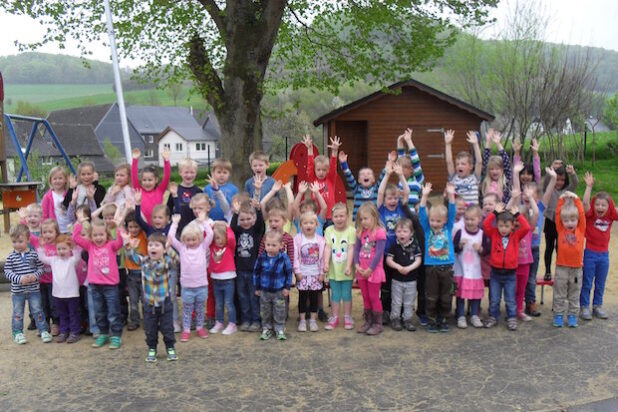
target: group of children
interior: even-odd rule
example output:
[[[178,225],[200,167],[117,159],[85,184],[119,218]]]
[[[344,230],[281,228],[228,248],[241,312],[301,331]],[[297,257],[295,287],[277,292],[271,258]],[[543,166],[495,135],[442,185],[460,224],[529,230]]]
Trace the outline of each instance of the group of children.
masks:
[[[124,323],[131,332],[143,324],[148,348],[147,361],[156,362],[159,331],[163,336],[168,361],[177,359],[175,332],[183,343],[190,339],[193,328],[197,336],[205,339],[209,333],[261,332],[260,339],[285,339],[291,287],[298,289],[298,332],[319,331],[318,315],[323,309],[323,290],[330,289],[331,314],[323,329],[353,329],[352,286],[360,287],[364,309],[359,333],[378,335],[386,323],[396,330],[415,331],[414,310],[428,332],[448,332],[454,294],[458,328],[495,326],[500,318],[500,303],[504,292],[507,325],[510,330],[540,314],[535,307],[535,292],[541,229],[546,233],[545,263],[549,280],[553,248],[557,249],[553,309],[555,326],[561,327],[566,312],[568,326],[576,327],[578,314],[584,319],[608,317],[601,307],[609,263],[608,248],[611,225],[618,215],[610,195],[601,191],[591,198],[594,178],[587,172],[583,203],[573,192],[578,180],[573,167],[554,161],[541,182],[538,144],[532,142],[532,164],[521,162],[521,145],[515,142],[513,163],[501,144],[501,134],[489,130],[483,154],[475,131],[466,136],[473,150],[452,154],[453,131],[445,131],[445,151],[448,176],[443,202],[428,202],[433,186],[425,181],[410,128],[397,138],[397,151],[391,153],[377,181],[371,168],[360,168],[357,181],[351,172],[338,138],[331,139],[330,156],[315,156],[311,137],[306,135],[308,182],[298,182],[296,195],[290,182],[278,182],[265,174],[269,166],[268,154],[254,151],[249,160],[253,174],[241,192],[229,180],[232,170],[230,161],[215,160],[207,187],[196,187],[197,164],[189,158],[178,163],[181,184],[170,183],[169,151],[164,150],[163,178],[153,165],[138,170],[139,150],[133,150],[133,164],[117,166],[114,183],[107,191],[99,183],[93,163],[81,162],[76,175],[69,177],[61,166],[50,170],[48,191],[40,204],[32,204],[20,212],[21,222],[10,230],[14,251],[6,258],[5,275],[11,282],[13,306],[12,329],[15,343],[27,343],[23,330],[25,300],[29,302],[32,329],[37,328],[42,340],[74,343],[85,333],[95,336],[94,347],[120,348]],[[334,202],[338,162],[354,196],[351,220],[347,204]],[[480,303],[489,286],[489,318],[481,322]],[[592,313],[589,301],[593,282],[594,290]],[[499,155],[491,155],[495,145]]]

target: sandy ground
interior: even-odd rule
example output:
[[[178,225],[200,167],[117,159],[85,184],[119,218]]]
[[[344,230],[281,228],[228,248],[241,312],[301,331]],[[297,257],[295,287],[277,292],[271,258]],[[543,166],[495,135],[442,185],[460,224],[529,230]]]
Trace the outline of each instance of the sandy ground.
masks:
[[[376,338],[342,330],[300,334],[295,327],[297,300],[293,294],[288,327],[288,341],[259,342],[257,334],[239,333],[229,337],[217,335],[201,341],[194,334],[188,343],[178,343],[179,362],[167,362],[161,353],[157,364],[147,364],[143,330],[123,333],[123,348],[117,351],[91,348],[92,338],[86,338],[74,345],[41,342],[33,331],[27,331],[28,344],[21,346],[12,343],[10,329],[11,300],[9,291],[0,292],[0,410],[91,410],[165,410],[180,408],[191,410],[252,410],[275,409],[365,410],[374,409],[409,410],[567,410],[616,410],[618,406],[618,277],[618,230],[614,226],[610,275],[605,294],[605,306],[611,318],[582,323],[578,329],[556,329],[551,326],[551,289],[546,288],[542,316],[512,332],[507,331],[503,324],[491,330],[453,330],[449,333],[431,335],[422,330],[413,333],[388,330]],[[358,323],[362,304],[359,292],[354,293],[354,316]],[[610,399],[609,409],[599,409],[589,403]],[[9,237],[2,233],[0,250],[7,251]]]

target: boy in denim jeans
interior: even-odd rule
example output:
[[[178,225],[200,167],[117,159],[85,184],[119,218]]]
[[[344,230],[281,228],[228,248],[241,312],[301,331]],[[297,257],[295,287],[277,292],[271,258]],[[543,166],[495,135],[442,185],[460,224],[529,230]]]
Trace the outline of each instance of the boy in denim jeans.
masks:
[[[484,220],[482,230],[491,240],[490,264],[491,268],[490,285],[490,306],[489,310],[490,316],[485,325],[486,329],[496,325],[499,319],[501,298],[503,289],[507,314],[507,328],[513,332],[517,329],[516,306],[516,271],[518,264],[519,245],[520,241],[531,229],[527,221],[519,212],[517,206],[513,206],[509,211],[505,210],[505,205],[501,203],[496,206],[494,213],[489,214]],[[516,229],[515,219],[519,225]]]
[[[241,331],[256,332],[260,330],[260,314],[259,299],[255,294],[255,289],[253,283],[253,270],[257,259],[259,246],[265,230],[264,220],[261,211],[256,209],[248,202],[241,202],[235,198],[232,202],[233,216],[231,222],[231,227],[237,240],[234,258],[237,274],[236,283],[240,309]]]
[[[12,300],[13,304],[12,325],[13,340],[18,344],[24,344],[28,341],[23,333],[23,322],[26,299],[28,301],[29,309],[33,316],[37,327],[44,343],[51,342],[52,337],[48,330],[48,326],[41,307],[41,298],[38,279],[43,274],[43,265],[39,259],[36,252],[28,247],[30,232],[27,226],[23,224],[19,224],[11,228],[10,235],[14,249],[7,257],[4,268],[6,277],[11,283]]]

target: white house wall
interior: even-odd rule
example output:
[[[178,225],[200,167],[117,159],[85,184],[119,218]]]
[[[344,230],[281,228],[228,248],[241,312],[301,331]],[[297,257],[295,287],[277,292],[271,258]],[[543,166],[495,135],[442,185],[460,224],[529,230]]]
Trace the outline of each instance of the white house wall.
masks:
[[[200,163],[205,163],[209,160],[208,155],[210,146],[210,161],[212,162],[215,158],[215,151],[216,149],[215,142],[211,141],[206,141],[196,142],[194,141],[188,142],[181,136],[172,130],[159,140],[158,149],[159,158],[158,160],[159,166],[163,167],[163,158],[160,156],[166,144],[169,146],[171,152],[170,159],[171,166],[176,166],[178,162],[186,158],[190,158]],[[196,144],[205,145],[203,150],[197,150]],[[177,149],[178,144],[182,144],[182,150]]]

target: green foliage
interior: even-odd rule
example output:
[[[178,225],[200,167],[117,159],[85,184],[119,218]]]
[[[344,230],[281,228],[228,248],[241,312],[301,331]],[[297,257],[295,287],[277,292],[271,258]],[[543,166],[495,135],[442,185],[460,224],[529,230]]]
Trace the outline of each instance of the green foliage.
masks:
[[[103,143],[103,150],[106,156],[111,162],[115,164],[120,162],[123,158],[122,151],[121,153],[120,149],[111,142],[110,138],[106,138]]]
[[[604,109],[603,110],[603,119],[610,128],[614,129],[618,129],[618,93],[616,93],[606,100]]]
[[[40,197],[45,193],[48,188],[48,179],[50,170],[56,165],[54,164],[49,164],[43,160],[46,160],[39,156],[39,152],[35,149],[30,152],[27,160],[27,164],[31,177],[31,181],[43,182],[43,184],[38,187],[37,191]],[[19,158],[16,155],[13,159],[13,163],[15,167],[15,177],[19,172],[21,165]],[[25,174],[22,175],[22,181],[29,180]]]
[[[14,111],[15,114],[29,116],[45,118],[47,115],[46,111],[42,108],[31,103],[19,100]]]

